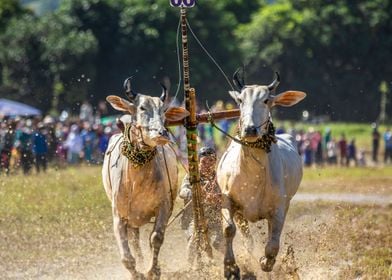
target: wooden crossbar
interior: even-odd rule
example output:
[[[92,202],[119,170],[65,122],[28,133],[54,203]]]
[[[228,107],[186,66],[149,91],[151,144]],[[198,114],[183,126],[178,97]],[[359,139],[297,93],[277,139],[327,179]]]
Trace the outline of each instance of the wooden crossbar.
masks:
[[[197,124],[206,123],[210,122],[209,121],[211,115],[212,119],[212,120],[216,121],[224,119],[229,119],[238,118],[240,115],[240,110],[238,109],[233,109],[231,110],[227,110],[208,113],[201,113],[196,115],[196,120]],[[166,121],[165,124],[166,127],[184,125],[184,120],[179,120],[177,121]]]

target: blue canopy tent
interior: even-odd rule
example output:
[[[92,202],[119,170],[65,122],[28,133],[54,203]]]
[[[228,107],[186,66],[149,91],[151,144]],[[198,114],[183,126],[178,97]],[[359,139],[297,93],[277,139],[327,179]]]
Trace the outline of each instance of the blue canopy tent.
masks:
[[[40,110],[28,105],[18,102],[6,99],[0,99],[0,116],[4,117],[25,116],[34,116],[41,115],[41,111]]]

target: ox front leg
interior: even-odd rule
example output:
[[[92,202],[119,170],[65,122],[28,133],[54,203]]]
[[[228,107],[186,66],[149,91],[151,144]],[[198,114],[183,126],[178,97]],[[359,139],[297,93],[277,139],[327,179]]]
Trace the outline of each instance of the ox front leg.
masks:
[[[170,216],[170,211],[168,205],[162,205],[157,216],[153,231],[150,238],[150,245],[152,248],[153,253],[151,265],[146,279],[152,280],[159,279],[161,273],[158,261],[158,255],[164,239],[164,235],[167,223]]]
[[[271,272],[275,263],[277,254],[278,254],[280,247],[280,238],[284,223],[286,214],[286,210],[279,208],[272,217],[268,219],[268,240],[265,249],[265,257],[261,258],[260,262],[262,270],[266,272]]]
[[[114,232],[116,240],[118,244],[119,249],[122,263],[128,269],[131,274],[131,279],[142,279],[144,278],[142,274],[136,271],[136,264],[135,260],[130,251],[128,243],[127,222],[125,219],[121,219],[116,213],[113,217]]]
[[[135,251],[136,255],[137,262],[139,263],[139,262],[143,264],[144,262],[144,260],[142,252],[140,245],[140,232],[139,228],[135,228],[129,227],[128,230],[129,237],[131,241],[132,249]]]
[[[225,244],[224,267],[224,275],[226,279],[240,279],[240,272],[239,268],[236,263],[235,258],[233,251],[233,240],[235,236],[236,232],[236,226],[233,220],[233,204],[230,198],[223,194],[222,209],[222,214],[223,220],[222,218],[223,231],[225,239]]]
[[[244,246],[245,245],[247,251],[251,254],[254,247],[254,241],[250,231],[249,222],[244,218],[242,213],[238,212],[235,213],[234,219],[238,228],[239,228],[245,240]]]

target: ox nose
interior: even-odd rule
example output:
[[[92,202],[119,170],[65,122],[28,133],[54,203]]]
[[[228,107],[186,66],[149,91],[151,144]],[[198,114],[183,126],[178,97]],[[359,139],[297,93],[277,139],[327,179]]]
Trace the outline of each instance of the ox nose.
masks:
[[[247,126],[244,130],[245,137],[246,136],[256,136],[257,134],[257,128],[254,126]]]
[[[160,130],[158,133],[160,134],[158,135],[166,138],[169,138],[169,135],[167,130],[165,129]]]

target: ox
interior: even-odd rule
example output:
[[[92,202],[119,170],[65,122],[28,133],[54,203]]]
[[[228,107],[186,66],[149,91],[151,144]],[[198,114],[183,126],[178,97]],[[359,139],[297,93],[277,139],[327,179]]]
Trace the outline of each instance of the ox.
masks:
[[[256,222],[262,219],[268,219],[268,239],[265,248],[265,257],[260,259],[262,271],[271,271],[279,250],[280,236],[291,199],[298,189],[302,176],[302,163],[293,139],[290,135],[285,134],[277,136],[269,135],[273,140],[272,144],[265,149],[257,148],[257,142],[264,138],[271,129],[270,111],[273,106],[291,106],[302,100],[307,94],[297,91],[287,91],[277,95],[272,95],[280,82],[278,72],[274,81],[269,86],[253,85],[245,85],[243,77],[238,70],[234,75],[234,82],[241,91],[229,91],[230,95],[240,107],[239,134],[236,141],[232,141],[223,155],[217,167],[217,174],[218,182],[222,190],[223,199],[222,203],[223,229],[225,238],[224,273],[227,279],[239,279],[240,272],[235,260],[233,252],[232,242],[236,232],[236,227],[232,217],[239,212],[247,221]]]
[[[102,171],[104,188],[112,206],[113,223],[115,237],[118,244],[122,262],[129,271],[134,279],[144,279],[144,275],[136,270],[136,261],[129,248],[128,237],[138,259],[142,259],[139,240],[139,228],[148,223],[155,217],[155,223],[150,238],[150,245],[152,249],[152,260],[147,275],[147,279],[160,279],[160,269],[158,263],[158,254],[164,238],[164,232],[173,208],[173,204],[177,193],[177,180],[178,172],[175,152],[171,146],[168,133],[164,125],[165,120],[181,120],[189,114],[185,109],[177,107],[165,110],[167,99],[167,90],[162,84],[163,92],[160,98],[135,93],[131,87],[131,79],[127,78],[124,85],[129,101],[116,96],[108,96],[107,100],[114,109],[131,114],[122,116],[118,124],[122,132],[111,137],[105,157]]]

